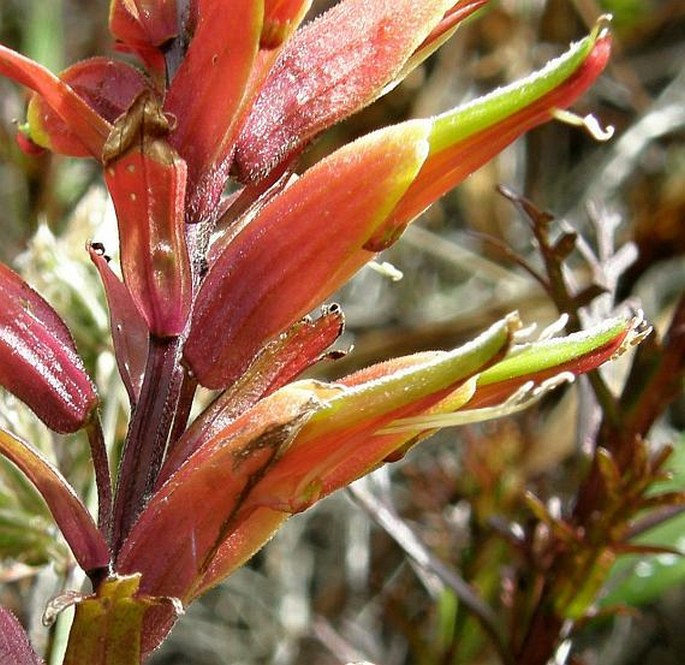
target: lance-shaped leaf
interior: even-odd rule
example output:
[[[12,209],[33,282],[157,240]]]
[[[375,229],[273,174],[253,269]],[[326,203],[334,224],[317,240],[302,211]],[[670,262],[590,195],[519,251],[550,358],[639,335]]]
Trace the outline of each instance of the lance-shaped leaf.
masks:
[[[164,72],[164,60],[162,48],[179,33],[177,17],[177,0],[111,0],[109,18],[110,31],[117,40],[119,49],[137,53],[150,70]]]
[[[15,665],[43,665],[43,661],[39,657],[33,649],[29,641],[28,636],[17,618],[8,610],[0,606],[0,662]]]
[[[37,451],[19,438],[4,430],[0,430],[0,453],[16,465],[35,486],[44,499],[65,539],[69,545],[79,565],[87,572],[106,568],[109,562],[109,552],[107,544],[87,510],[74,491],[57,469]]]
[[[221,394],[194,422],[192,426],[170,449],[157,481],[158,487],[206,440],[212,437],[264,397],[293,380],[307,368],[327,356],[338,356],[342,353],[336,350],[326,355],[326,350],[339,338],[343,329],[343,314],[338,305],[324,307],[320,317],[314,321],[308,317],[296,323],[287,331],[267,345],[235,383]]]
[[[386,85],[394,79],[410,57],[454,4],[454,0],[381,0],[374,2],[363,0],[343,0],[323,15],[299,30],[288,43],[267,79],[240,133],[234,169],[239,179],[248,182],[262,179],[321,131],[375,100]]]
[[[227,175],[224,160],[232,151],[238,114],[254,60],[258,51],[263,19],[263,3],[256,0],[232,0],[229,10],[224,3],[213,0],[197,0],[197,23],[194,35],[184,59],[169,88],[165,102],[165,111],[175,117],[175,126],[170,141],[188,165],[188,177],[189,221],[200,221],[208,202],[213,204],[223,189]]]
[[[254,407],[206,440],[154,495],[123,547],[117,566],[122,571],[142,571],[143,587],[148,593],[179,596],[186,603],[203,588],[213,585],[263,545],[288,514],[304,508],[323,496],[375,468],[393,448],[404,443],[405,435],[373,437],[375,430],[400,416],[419,413],[441,399],[469,377],[504,354],[517,320],[509,319],[495,325],[471,344],[452,352],[434,352],[380,365],[370,379],[350,388],[343,385],[304,381],[289,384],[257,403]]]
[[[600,22],[591,35],[571,47],[565,54],[549,62],[546,67],[529,77],[434,118],[430,135],[430,153],[416,179],[387,221],[386,225],[370,243],[369,248],[379,251],[395,241],[407,224],[444,193],[458,184],[528,130],[553,118],[553,112],[568,106],[588,89],[604,69],[610,55],[610,35]]]
[[[149,86],[146,79],[138,70],[123,62],[100,57],[95,57],[78,63],[68,68],[60,74],[60,79],[67,84],[100,116],[109,123],[114,122],[121,114],[127,110],[135,98]],[[92,153],[84,144],[82,140],[52,107],[42,95],[34,94],[29,103],[27,113],[27,123],[21,129],[32,142],[53,152],[74,156],[88,156]]]
[[[185,238],[184,208],[186,173],[185,163],[164,139],[170,130],[154,96],[143,94],[138,98],[127,114],[119,119],[104,149],[105,180],[113,200],[118,219],[122,270],[125,282],[136,305],[145,318],[152,334],[161,337],[178,335],[184,329],[190,306],[190,265]]]
[[[147,358],[149,332],[147,324],[134,302],[127,288],[109,267],[108,259],[96,244],[91,244],[88,248],[90,257],[99,272],[105,291],[110,319],[110,326],[118,369],[132,405],[138,401],[142,385]]]
[[[427,124],[422,121],[414,121],[401,127],[382,130],[346,146],[316,165],[263,208],[258,215],[223,251],[212,265],[197,296],[191,331],[185,347],[185,357],[200,383],[208,387],[224,387],[237,379],[264,344],[314,308],[373,256],[361,247],[372,237],[416,175],[425,157]]]
[[[103,146],[111,130],[111,125],[65,82],[44,67],[0,44],[0,74],[8,77],[40,94],[48,105],[64,122],[69,131],[82,143],[85,150],[97,159],[101,156]]]
[[[72,338],[64,323],[50,305],[15,273],[0,263],[0,384],[28,405],[47,426],[60,433],[69,433],[81,429],[91,416],[97,404],[96,391],[78,355]]]

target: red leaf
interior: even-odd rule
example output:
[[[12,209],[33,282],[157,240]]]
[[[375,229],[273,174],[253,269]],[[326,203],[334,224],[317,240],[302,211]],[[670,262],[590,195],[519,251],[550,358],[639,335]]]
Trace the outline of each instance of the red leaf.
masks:
[[[106,294],[110,318],[110,325],[118,368],[132,405],[136,403],[141,389],[147,358],[149,331],[145,320],[133,301],[130,293],[126,287],[110,268],[106,257],[91,244],[88,248],[90,256],[100,275]]]
[[[321,131],[365,106],[378,97],[385,85],[394,79],[410,56],[442,18],[453,2],[416,0],[344,0],[317,19],[298,30],[285,47],[278,61],[268,77],[240,133],[237,146],[236,167],[238,178],[245,182],[260,180]]]

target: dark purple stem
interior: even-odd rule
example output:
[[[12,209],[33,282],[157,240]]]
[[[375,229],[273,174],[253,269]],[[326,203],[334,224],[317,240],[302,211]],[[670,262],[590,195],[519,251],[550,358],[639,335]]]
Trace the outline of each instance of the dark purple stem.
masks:
[[[121,459],[114,508],[114,519],[112,545],[115,557],[150,495],[162,463],[176,414],[183,371],[179,364],[180,338],[161,338],[151,337],[144,379],[139,400],[132,415]]]
[[[105,539],[109,544],[111,538],[112,518],[112,483],[107,453],[101,423],[96,415],[88,425],[86,429],[90,446],[98,496],[98,526]]]

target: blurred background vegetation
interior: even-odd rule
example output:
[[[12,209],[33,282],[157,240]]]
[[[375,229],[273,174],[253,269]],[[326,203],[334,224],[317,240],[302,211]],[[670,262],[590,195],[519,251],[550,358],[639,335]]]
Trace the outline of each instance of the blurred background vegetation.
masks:
[[[383,257],[405,275],[399,282],[375,270],[365,269],[338,296],[348,319],[342,346],[355,346],[347,357],[317,371],[330,378],[377,360],[422,349],[453,347],[511,309],[543,327],[558,318],[557,308],[540,284],[521,268],[521,260],[541,271],[541,258],[524,216],[495,189],[498,183],[524,195],[554,216],[557,232],[577,231],[576,249],[565,262],[566,280],[579,292],[590,287],[584,321],[603,317],[625,300],[639,304],[662,336],[685,285],[685,6],[680,0],[500,0],[462,27],[455,37],[398,89],[317,141],[305,158],[312,161],[358,135],[402,119],[434,114],[529,73],[587,32],[601,12],[614,14],[615,52],[606,74],[574,109],[582,115],[590,112],[617,129],[614,139],[601,145],[580,130],[553,122],[530,133],[435,206]],[[331,665],[367,660],[380,665],[447,665],[501,662],[489,636],[440,567],[473,585],[495,613],[495,624],[512,636],[524,618],[511,600],[525,583],[526,551],[515,543],[534,521],[523,492],[531,489],[555,515],[576,501],[597,419],[588,384],[583,381],[518,418],[447,431],[345,494],[340,493],[295,519],[245,568],[193,606],[153,661],[157,665],[189,663],[200,665]],[[66,318],[106,400],[103,415],[108,441],[121,440],[127,412],[107,336],[107,317],[99,284],[83,248],[88,238],[116,247],[114,222],[94,163],[50,156],[29,157],[20,152],[13,138],[27,101],[24,91],[0,78],[0,259],[19,268]],[[685,649],[685,560],[666,549],[655,555],[628,554],[620,559],[596,604],[597,618],[576,623],[556,652],[557,663],[677,665]],[[80,581],[42,503],[8,464],[0,467],[0,602],[13,608],[32,629],[36,645],[48,640],[40,621],[44,599]],[[78,59],[111,51],[105,0],[0,0],[0,40],[57,71]],[[87,445],[77,437],[57,442],[8,396],[0,396],[0,421],[52,456],[86,496],[89,491]],[[651,449],[673,443],[671,489],[685,490],[685,405],[681,396],[660,410],[648,438]],[[676,515],[672,520],[640,532],[641,542],[685,551],[685,517]],[[603,375],[607,385],[618,391],[630,367],[630,358]],[[635,609],[616,613],[609,609],[626,603]],[[318,0],[316,12],[332,3]]]

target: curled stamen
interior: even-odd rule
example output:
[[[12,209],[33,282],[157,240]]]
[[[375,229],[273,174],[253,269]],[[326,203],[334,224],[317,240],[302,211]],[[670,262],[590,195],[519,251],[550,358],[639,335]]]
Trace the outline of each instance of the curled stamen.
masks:
[[[533,335],[536,331],[538,327],[537,323],[533,322],[533,323],[525,327],[518,330],[513,333],[513,342],[516,344],[523,344],[532,341]]]
[[[646,337],[652,333],[653,329],[651,325],[644,317],[644,312],[639,308],[630,322],[630,328],[628,332],[620,346],[611,357],[611,360],[615,360],[624,354],[625,352],[641,343]]]
[[[519,387],[513,394],[509,396],[501,406],[507,408],[515,408],[524,403],[533,393],[535,386],[534,381],[530,380]]]
[[[410,432],[420,432],[428,430],[472,424],[515,414],[528,408],[539,401],[552,390],[565,383],[572,383],[576,377],[570,372],[561,372],[537,385],[532,381],[528,381],[521,386],[500,405],[478,409],[464,410],[449,413],[420,416],[398,419],[376,433],[382,435]]]
[[[613,16],[610,12],[599,16],[596,21],[592,31],[592,35],[594,39],[602,38],[608,31],[613,20]]]
[[[611,124],[604,128],[602,127],[596,117],[591,114],[584,116],[580,116],[570,111],[561,109],[554,109],[551,113],[554,118],[566,124],[585,128],[592,137],[596,140],[602,142],[609,140],[614,134],[615,129]]]
[[[56,622],[58,615],[68,608],[73,606],[88,598],[87,594],[72,590],[69,590],[51,599],[47,604],[41,618],[42,625],[46,627],[50,627]]]
[[[568,323],[569,317],[568,313],[562,313],[558,319],[542,330],[537,341],[543,341],[551,339],[563,331]]]
[[[573,383],[575,380],[575,375],[569,371],[564,371],[543,381],[534,391],[535,396],[542,395],[566,383]]]

